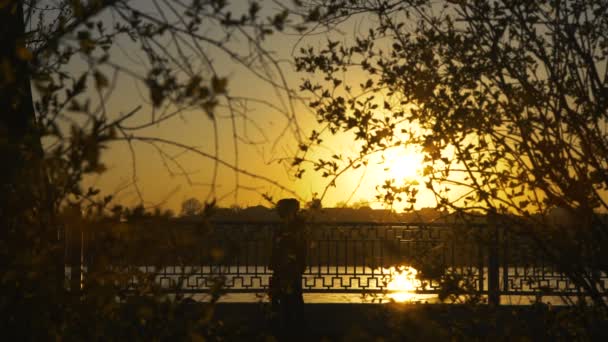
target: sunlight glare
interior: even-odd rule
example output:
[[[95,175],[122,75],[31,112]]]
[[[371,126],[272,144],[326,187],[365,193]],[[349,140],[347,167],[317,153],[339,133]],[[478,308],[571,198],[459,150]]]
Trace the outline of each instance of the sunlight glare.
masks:
[[[391,267],[386,270],[390,275],[390,281],[386,287],[389,292],[388,297],[397,302],[404,302],[413,301],[416,296],[416,290],[420,285],[420,281],[416,278],[418,271],[410,266],[401,266],[397,267]]]
[[[404,180],[414,180],[419,176],[418,173],[422,166],[423,155],[419,154],[412,151],[408,151],[407,153],[394,156],[387,156],[386,161],[388,165],[387,170],[391,178],[399,181]]]

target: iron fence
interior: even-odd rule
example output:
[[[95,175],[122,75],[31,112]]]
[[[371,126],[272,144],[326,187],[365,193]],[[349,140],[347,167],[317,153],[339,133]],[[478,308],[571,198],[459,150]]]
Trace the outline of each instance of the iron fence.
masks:
[[[417,271],[416,293],[438,293],[442,287],[441,281],[448,274],[462,282],[472,292],[485,295],[492,301],[498,302],[499,295],[535,295],[539,294],[574,295],[581,291],[572,281],[538,253],[531,242],[509,233],[507,227],[492,227],[482,224],[438,224],[355,222],[317,222],[308,226],[306,235],[308,245],[307,268],[303,276],[303,288],[305,292],[337,293],[381,293],[387,291],[396,266],[411,266]],[[131,246],[125,248],[135,252],[128,255],[111,256],[105,255],[105,263],[129,265],[140,274],[151,275],[161,287],[170,291],[185,293],[207,292],[220,284],[224,292],[243,292],[262,293],[267,291],[272,273],[269,267],[273,231],[280,227],[278,222],[217,222],[202,230],[195,223],[171,222],[171,235],[158,235],[155,243],[144,241],[144,248]],[[99,246],[95,247],[96,237],[90,237],[80,249],[83,254],[72,259],[81,259],[81,269],[91,268],[102,255],[109,253]],[[599,278],[602,286],[608,285],[608,277],[603,273]],[[73,278],[82,276],[71,271]],[[154,235],[154,231],[148,228],[147,233]],[[71,268],[75,270],[76,261]]]

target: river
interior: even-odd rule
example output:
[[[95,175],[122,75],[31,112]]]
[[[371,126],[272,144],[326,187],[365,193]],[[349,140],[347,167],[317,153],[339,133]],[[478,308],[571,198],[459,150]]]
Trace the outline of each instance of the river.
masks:
[[[374,269],[366,267],[334,266],[308,267],[303,277],[304,299],[306,303],[387,303],[393,301],[415,303],[439,303],[437,293],[440,287],[438,283],[418,280],[416,269],[408,266]],[[198,268],[189,266],[185,267],[173,266],[159,269],[151,267],[143,267],[139,269],[145,273],[155,272],[157,281],[165,288],[175,287],[177,282],[181,281],[180,289],[188,290],[186,296],[197,301],[209,301],[209,295],[197,290],[210,288],[218,279],[222,280],[229,291],[221,297],[220,302],[263,302],[268,300],[264,290],[268,285],[272,272],[263,266],[235,266],[214,268],[207,266]],[[562,275],[543,268],[533,267],[511,267],[505,272],[504,268],[499,269],[499,281],[502,294],[500,303],[512,305],[527,305],[539,299],[543,302],[558,305],[565,304],[564,298],[557,296],[546,296],[538,297],[538,289],[542,289],[546,293],[557,290],[564,292],[574,290],[573,284]],[[459,267],[448,270],[460,275],[468,275],[471,285],[478,290],[481,285],[486,291],[488,287],[488,273],[485,267],[480,282],[479,269],[474,267]]]

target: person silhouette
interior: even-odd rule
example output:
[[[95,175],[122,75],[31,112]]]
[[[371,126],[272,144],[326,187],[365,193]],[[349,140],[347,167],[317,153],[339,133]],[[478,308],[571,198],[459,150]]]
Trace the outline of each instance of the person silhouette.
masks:
[[[273,234],[270,268],[273,272],[270,285],[270,293],[272,310],[278,320],[278,328],[283,331],[293,331],[302,320],[303,311],[302,276],[306,266],[307,243],[305,236],[305,226],[304,221],[298,213],[300,203],[295,199],[282,199],[277,204],[276,208],[282,221],[278,228]]]

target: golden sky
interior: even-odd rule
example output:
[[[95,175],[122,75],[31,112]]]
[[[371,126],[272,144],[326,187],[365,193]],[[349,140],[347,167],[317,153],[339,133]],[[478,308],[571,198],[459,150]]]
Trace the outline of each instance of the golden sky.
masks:
[[[134,206],[142,197],[146,206],[158,205],[178,211],[182,201],[193,196],[201,200],[218,198],[223,206],[235,205],[246,206],[261,204],[270,205],[262,198],[261,193],[268,193],[276,199],[297,196],[305,201],[322,192],[328,182],[310,169],[302,179],[296,179],[278,160],[295,156],[298,137],[308,136],[312,129],[318,128],[315,118],[303,101],[290,99],[284,91],[279,91],[257,77],[249,70],[232,61],[223,53],[211,49],[209,53],[219,75],[228,77],[229,96],[246,97],[266,101],[276,108],[251,101],[239,101],[236,110],[247,115],[248,120],[238,117],[234,124],[230,118],[230,108],[217,108],[215,124],[202,110],[187,111],[161,124],[137,132],[138,135],[158,137],[195,147],[214,156],[216,149],[220,159],[250,173],[264,177],[266,180],[248,176],[221,165],[216,167],[212,160],[173,147],[133,142],[133,153],[123,140],[110,144],[102,157],[109,171],[97,176],[86,177],[85,185],[94,185],[102,189],[102,194],[116,194],[116,202]],[[323,200],[323,206],[331,206],[344,201],[370,200],[375,208],[383,207],[380,203],[373,203],[376,192],[375,187],[388,178],[419,178],[421,155],[414,150],[399,148],[372,159],[367,168],[350,172],[337,180],[336,187],[329,190]],[[125,113],[140,105],[142,110],[125,124],[134,127],[147,122],[155,114],[147,100],[147,89],[139,82],[122,73],[118,80],[116,90],[106,103],[107,113]],[[315,35],[301,41],[295,40],[293,35],[275,34],[268,38],[265,46],[277,60],[289,61],[295,48],[310,45],[316,47],[326,44],[328,38],[342,40],[352,39],[353,34],[362,27],[360,21],[347,26],[342,35]],[[112,60],[136,72],[146,69],[137,45],[122,39],[112,51]],[[357,151],[351,135],[340,135],[326,140],[318,153],[347,155]],[[305,75],[297,74],[287,61],[280,65],[287,83],[296,90]],[[417,207],[434,206],[433,196],[422,191]],[[362,83],[363,75],[349,75],[349,80],[356,84]],[[237,50],[248,49],[237,42],[232,47]],[[79,70],[79,63],[74,63],[73,70]],[[292,113],[297,120],[285,118]],[[217,127],[217,136],[214,135],[214,123]],[[272,76],[279,78],[275,70]]]

